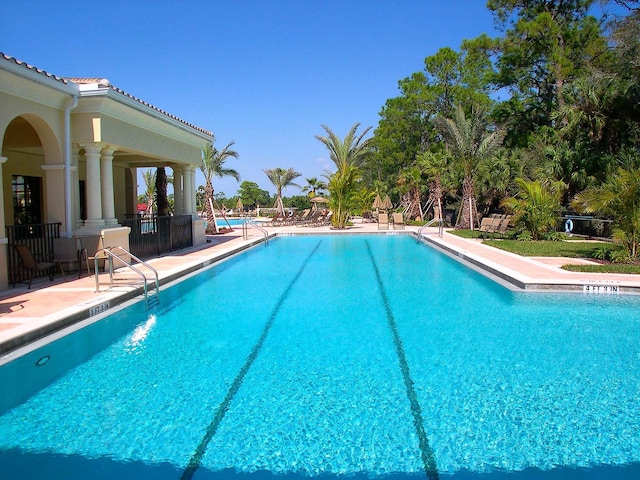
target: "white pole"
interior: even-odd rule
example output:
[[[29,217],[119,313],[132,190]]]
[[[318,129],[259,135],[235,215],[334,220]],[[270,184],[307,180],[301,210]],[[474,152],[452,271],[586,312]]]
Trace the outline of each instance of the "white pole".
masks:
[[[215,214],[215,210],[213,206],[213,203],[211,198],[209,198],[209,204],[212,211],[212,215],[214,223],[214,228],[217,235],[219,232],[217,225],[217,222]]]

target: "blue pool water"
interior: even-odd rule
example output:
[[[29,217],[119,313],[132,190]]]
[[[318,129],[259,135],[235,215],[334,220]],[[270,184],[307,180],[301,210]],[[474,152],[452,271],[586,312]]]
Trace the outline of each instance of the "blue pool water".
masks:
[[[150,316],[139,303],[0,368],[5,412],[0,411],[0,478],[8,478],[280,479],[294,480],[299,478],[488,479],[640,478],[640,299],[636,297],[514,293],[406,236],[372,236],[309,236],[278,239],[228,260],[161,293],[162,306]],[[40,385],[59,372],[58,379],[39,391]],[[49,357],[45,365],[37,367],[37,360]]]
[[[241,226],[244,221],[244,219],[236,218],[229,218],[227,219],[218,219],[216,220],[216,224],[220,227],[224,227],[229,225],[233,227],[236,226]]]

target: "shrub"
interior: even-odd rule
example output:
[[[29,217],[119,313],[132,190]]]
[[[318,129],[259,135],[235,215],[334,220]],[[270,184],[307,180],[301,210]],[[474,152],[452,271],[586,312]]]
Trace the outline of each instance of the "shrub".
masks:
[[[619,246],[609,245],[602,245],[604,246],[599,246],[594,249],[592,254],[593,258],[601,260],[610,261],[614,263],[624,263],[628,262],[630,258],[627,250]]]
[[[519,241],[532,241],[533,239],[533,235],[527,230],[523,230],[516,235],[516,239]]]
[[[567,237],[565,233],[556,231],[550,231],[543,235],[543,239],[549,241],[559,242],[560,241],[564,241]]]

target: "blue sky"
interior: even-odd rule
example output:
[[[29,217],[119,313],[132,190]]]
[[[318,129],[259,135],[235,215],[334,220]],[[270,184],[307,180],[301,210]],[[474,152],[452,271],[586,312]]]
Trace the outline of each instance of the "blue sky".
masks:
[[[326,150],[314,136],[325,133],[320,125],[326,124],[342,138],[355,122],[376,128],[384,101],[398,95],[397,82],[422,68],[424,59],[446,45],[457,49],[463,39],[475,37],[484,32],[494,36],[493,20],[483,0],[384,0],[162,1],[61,2],[18,0],[6,2],[2,8],[3,21],[0,30],[0,51],[59,76],[107,78],[116,87],[215,134],[219,149],[233,139],[240,158],[226,163],[240,172],[242,179],[255,182],[262,188],[274,192],[262,169],[291,166],[302,174],[297,183],[306,185],[304,178],[319,177],[332,166]],[[229,196],[235,195],[240,184],[232,179],[215,179],[213,187]],[[284,192],[286,196],[299,194],[298,189],[290,188]],[[195,183],[205,183],[199,171]]]

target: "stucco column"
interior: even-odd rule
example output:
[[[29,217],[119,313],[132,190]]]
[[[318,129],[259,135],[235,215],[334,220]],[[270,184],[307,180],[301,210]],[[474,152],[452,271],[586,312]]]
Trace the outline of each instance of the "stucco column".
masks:
[[[73,207],[72,212],[74,225],[73,226],[74,230],[76,230],[82,226],[83,222],[81,217],[80,202],[79,174],[78,170],[79,150],[78,145],[74,145],[72,158],[71,161],[72,193],[72,197]]]
[[[184,214],[193,215],[193,207],[191,191],[194,190],[193,184],[194,185],[192,178],[192,166],[187,166],[183,168],[184,192],[183,190],[184,208]]]
[[[183,182],[183,171],[182,167],[175,166],[172,167],[173,173],[174,199],[174,210],[176,215],[184,214]]]
[[[106,225],[102,215],[101,171],[100,164],[100,152],[103,146],[97,142],[91,144],[84,144],[81,146],[85,149],[86,167],[86,201],[87,217],[84,223],[86,227],[92,228],[102,228]]]
[[[72,227],[65,224],[65,207],[64,172],[65,164],[45,164],[40,167],[44,170],[46,182],[45,195],[47,199],[47,218],[43,221],[51,223],[60,222],[62,227],[61,236],[66,236],[67,229]]]
[[[112,146],[106,146],[101,150],[100,163],[100,171],[102,207],[102,214],[107,227],[115,227],[119,225],[115,215],[114,187],[113,186],[113,154],[115,150]]]
[[[7,255],[7,249],[8,239],[6,236],[4,208],[0,208],[0,290],[5,290],[9,288],[8,278]],[[3,175],[3,164],[9,159],[6,157],[0,157],[0,198],[4,198]]]
[[[196,182],[195,178],[196,174],[196,167],[191,165],[189,172],[190,181],[191,185],[191,189],[189,190],[190,202],[190,209],[187,213],[191,214],[193,217],[197,217],[196,206]]]
[[[191,165],[183,167],[184,177],[184,190],[183,194],[184,202],[184,214],[196,217],[196,198],[195,175],[195,166]]]

